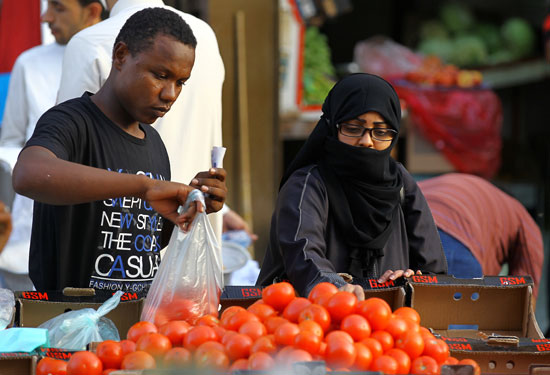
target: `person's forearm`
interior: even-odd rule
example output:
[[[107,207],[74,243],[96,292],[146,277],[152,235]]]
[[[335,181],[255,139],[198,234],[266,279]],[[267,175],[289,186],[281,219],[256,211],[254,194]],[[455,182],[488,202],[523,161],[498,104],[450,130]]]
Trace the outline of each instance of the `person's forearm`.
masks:
[[[90,167],[58,159],[53,153],[43,147],[29,147],[22,152],[13,171],[13,183],[15,191],[20,194],[41,202],[56,205],[62,205],[75,204],[123,196],[133,196],[143,198],[148,186],[154,181],[145,176],[113,172],[97,168]]]

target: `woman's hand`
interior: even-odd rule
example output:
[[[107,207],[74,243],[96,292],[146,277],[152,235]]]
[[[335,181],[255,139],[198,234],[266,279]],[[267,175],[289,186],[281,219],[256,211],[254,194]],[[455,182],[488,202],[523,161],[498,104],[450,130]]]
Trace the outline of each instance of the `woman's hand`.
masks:
[[[364,291],[362,287],[358,285],[348,283],[348,284],[345,285],[339,288],[340,291],[344,291],[349,292],[353,294],[357,297],[358,301],[361,301],[365,299],[365,295]]]
[[[388,270],[378,279],[378,283],[383,283],[389,280],[394,280],[400,277],[410,277],[414,275],[415,273],[412,269],[409,269],[405,270],[395,270],[397,271]],[[415,275],[420,275],[423,273],[419,270],[417,270]]]

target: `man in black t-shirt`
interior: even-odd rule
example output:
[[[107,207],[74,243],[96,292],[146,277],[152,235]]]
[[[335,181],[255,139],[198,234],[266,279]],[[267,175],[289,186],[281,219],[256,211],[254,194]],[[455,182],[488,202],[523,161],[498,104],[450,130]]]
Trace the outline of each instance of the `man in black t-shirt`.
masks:
[[[147,291],[159,266],[161,249],[166,244],[173,222],[187,231],[196,213],[205,209],[198,202],[181,215],[176,211],[185,201],[189,192],[195,187],[207,194],[206,212],[215,212],[221,208],[226,197],[225,170],[216,168],[197,174],[189,186],[170,181],[170,166],[167,153],[158,133],[149,125],[168,111],[180,93],[185,82],[190,78],[195,56],[196,41],[190,27],[176,13],[160,8],[149,8],[136,13],[128,19],[115,41],[111,73],[104,85],[95,95],[86,92],[82,97],[59,104],[48,111],[38,121],[35,132],[21,153],[13,172],[13,183],[16,191],[35,200],[29,267],[30,276],[37,290],[61,289],[67,286],[129,291]]]

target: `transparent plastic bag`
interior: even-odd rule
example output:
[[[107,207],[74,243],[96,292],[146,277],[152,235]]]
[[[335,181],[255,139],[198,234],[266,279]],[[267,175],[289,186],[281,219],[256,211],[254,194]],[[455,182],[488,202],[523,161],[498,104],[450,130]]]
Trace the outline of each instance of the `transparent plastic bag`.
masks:
[[[217,315],[220,295],[223,288],[223,266],[221,250],[206,213],[198,213],[193,222],[190,230],[187,234],[175,227],[170,241],[160,266],[147,295],[141,317],[141,321],[149,321],[158,325],[171,320],[184,320],[193,325],[202,316],[208,314]],[[204,194],[197,189],[191,192],[185,204],[186,208],[193,200],[200,200],[204,207]]]
[[[107,340],[119,341],[120,337],[117,329],[113,322],[104,316],[118,306],[123,292],[119,290],[96,310],[92,308],[86,308],[67,312],[57,316],[41,324],[38,328],[47,328],[50,343],[50,347],[67,349],[72,350],[85,350],[87,344],[94,342],[99,342]]]

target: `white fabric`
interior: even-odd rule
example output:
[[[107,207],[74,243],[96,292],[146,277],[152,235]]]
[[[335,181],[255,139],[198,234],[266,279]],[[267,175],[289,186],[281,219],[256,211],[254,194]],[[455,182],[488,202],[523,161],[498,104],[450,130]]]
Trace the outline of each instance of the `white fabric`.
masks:
[[[55,104],[57,91],[61,77],[61,70],[63,54],[65,47],[54,43],[32,48],[22,53],[17,59],[11,72],[9,85],[0,135],[0,146],[11,146],[22,147],[26,141],[31,136],[38,118],[47,110]]]
[[[61,70],[63,54],[65,47],[55,43],[35,47],[23,52],[17,59],[12,70],[0,136],[0,158],[8,162],[12,170],[22,147],[32,134],[38,118],[47,110],[55,104],[57,90],[61,77]],[[13,229],[9,239],[4,249],[0,255],[0,271],[7,271],[12,274],[28,274],[28,265],[30,241],[32,223],[33,201],[26,197],[16,194],[12,208],[12,221]]]
[[[189,184],[197,172],[208,170],[211,165],[210,153],[213,146],[222,146],[221,115],[222,105],[221,101],[223,80],[225,73],[215,34],[208,24],[193,16],[164,5],[161,0],[119,0],[111,10],[110,18],[81,31],[71,38],[67,46],[63,61],[63,71],[57,99],[58,103],[81,95],[86,91],[97,92],[109,75],[112,62],[112,51],[115,39],[127,19],[136,12],[147,7],[162,7],[177,12],[189,24],[197,40],[197,44],[195,62],[190,79],[186,82],[179,97],[166,115],[155,122],[154,126],[159,132],[166,146],[171,161],[172,180]],[[220,212],[208,215],[219,241],[221,241],[222,218]]]

